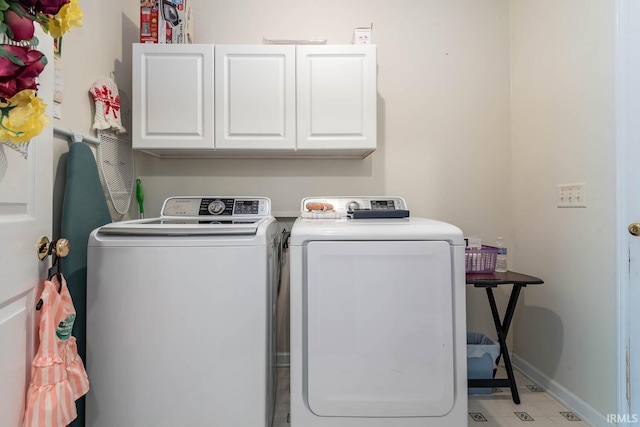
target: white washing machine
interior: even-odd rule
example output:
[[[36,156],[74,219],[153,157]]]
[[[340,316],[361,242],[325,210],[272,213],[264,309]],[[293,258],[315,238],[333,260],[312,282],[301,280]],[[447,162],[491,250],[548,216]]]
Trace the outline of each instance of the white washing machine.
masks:
[[[404,199],[396,197],[310,197],[302,201],[302,213],[292,227],[290,243],[291,281],[291,427],[467,427],[467,396],[464,243],[462,231],[453,225],[423,218],[402,217],[409,214]],[[306,206],[328,209],[309,212]],[[355,218],[348,218],[348,211],[352,211]]]
[[[275,349],[274,320],[276,292],[278,234],[276,220],[271,215],[270,199],[260,197],[172,197],[164,202],[161,217],[108,224],[92,232],[88,245],[87,342],[86,364],[91,386],[86,402],[86,424],[91,427],[135,426],[140,427],[210,426],[271,427],[275,398]]]

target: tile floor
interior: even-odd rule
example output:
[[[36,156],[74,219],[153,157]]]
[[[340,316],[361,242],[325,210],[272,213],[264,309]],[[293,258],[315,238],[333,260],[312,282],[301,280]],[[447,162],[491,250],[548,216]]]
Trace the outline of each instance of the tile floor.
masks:
[[[521,400],[521,405],[513,404],[509,388],[495,389],[491,395],[470,395],[468,399],[468,410],[469,414],[468,427],[562,427],[586,427],[590,425],[583,421],[542,389],[516,370],[515,374]],[[273,427],[289,427],[289,368],[278,368],[278,378],[276,404]],[[502,378],[507,376],[500,367],[496,376]]]

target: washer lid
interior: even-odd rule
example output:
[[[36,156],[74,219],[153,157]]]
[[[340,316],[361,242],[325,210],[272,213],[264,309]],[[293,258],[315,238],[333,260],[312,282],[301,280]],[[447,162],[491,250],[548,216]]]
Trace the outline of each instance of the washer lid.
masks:
[[[255,235],[260,225],[268,221],[270,217],[251,219],[236,219],[218,220],[210,218],[201,217],[187,218],[177,218],[162,217],[156,218],[120,222],[108,224],[100,228],[98,233],[102,234],[121,235],[173,236],[230,235]]]
[[[112,223],[99,228],[98,234],[120,235],[179,236],[228,235],[256,235],[259,226],[271,218],[271,203],[269,198],[262,197],[204,196],[179,196],[166,199],[161,210],[162,214],[159,218],[144,219]]]

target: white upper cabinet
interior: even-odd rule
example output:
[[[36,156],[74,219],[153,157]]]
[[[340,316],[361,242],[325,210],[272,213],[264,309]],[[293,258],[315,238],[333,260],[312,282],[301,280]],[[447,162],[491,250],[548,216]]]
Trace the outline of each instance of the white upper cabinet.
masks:
[[[241,45],[133,44],[133,148],[161,157],[303,157],[364,158],[377,148],[376,46],[370,45]]]
[[[375,45],[322,45],[318,46],[297,46],[297,149],[333,150],[340,149],[375,150],[377,143],[377,126],[376,49]]]
[[[213,80],[214,49],[213,45],[175,44],[133,44],[133,74],[132,121],[133,149],[214,149],[214,87]]]
[[[267,45],[215,45],[215,127],[215,148],[220,150],[231,149],[243,149],[294,150],[296,146],[295,121],[295,46]]]

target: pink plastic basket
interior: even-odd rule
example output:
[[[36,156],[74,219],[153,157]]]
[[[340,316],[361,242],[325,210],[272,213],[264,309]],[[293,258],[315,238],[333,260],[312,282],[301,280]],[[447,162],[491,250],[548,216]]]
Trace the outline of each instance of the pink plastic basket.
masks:
[[[466,273],[493,273],[495,270],[498,248],[495,247],[482,245],[481,249],[465,249],[465,269]]]

